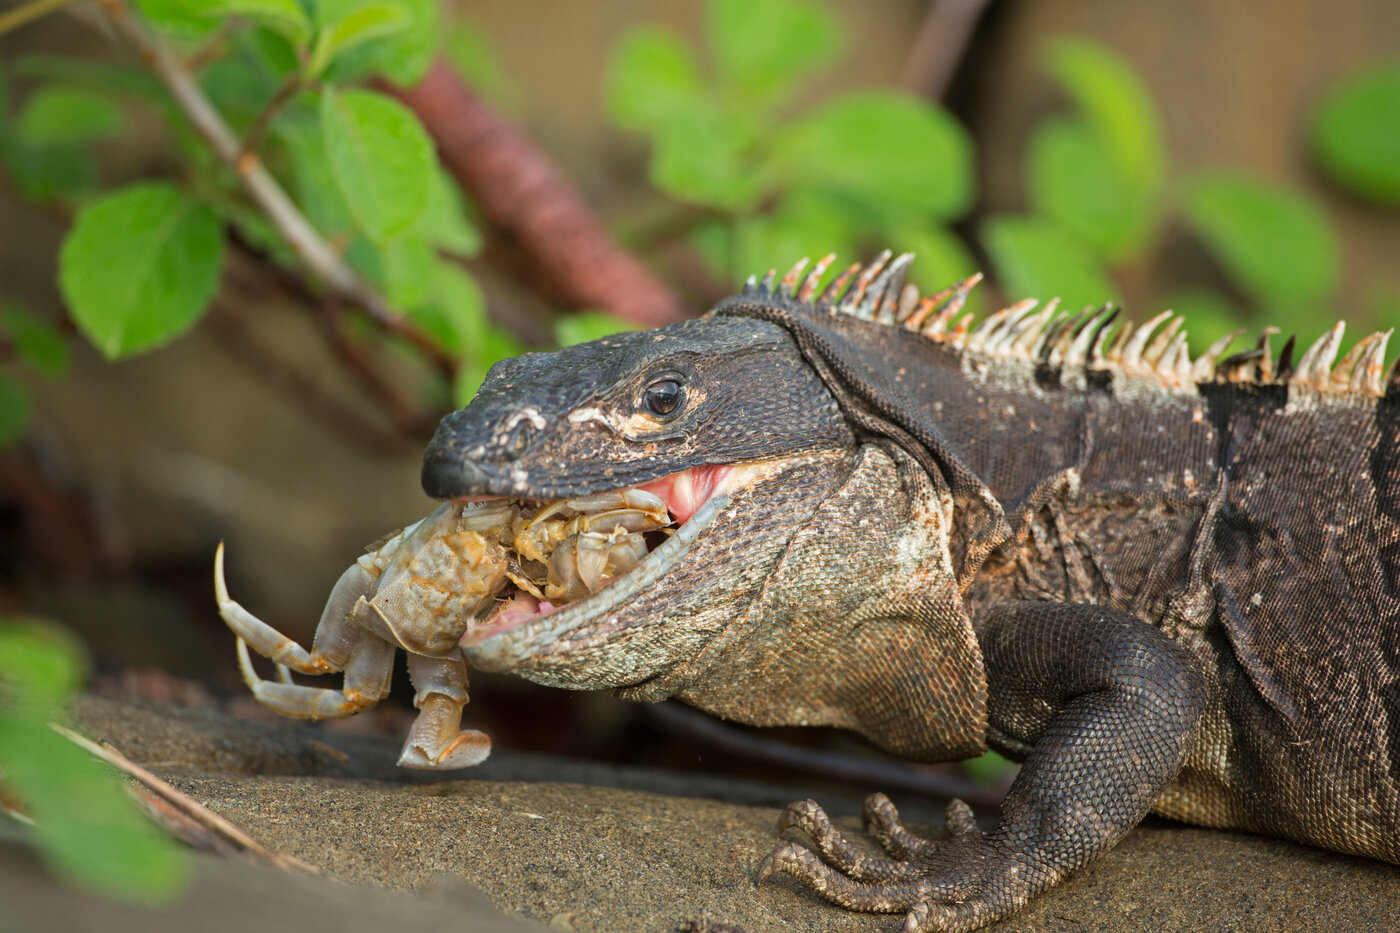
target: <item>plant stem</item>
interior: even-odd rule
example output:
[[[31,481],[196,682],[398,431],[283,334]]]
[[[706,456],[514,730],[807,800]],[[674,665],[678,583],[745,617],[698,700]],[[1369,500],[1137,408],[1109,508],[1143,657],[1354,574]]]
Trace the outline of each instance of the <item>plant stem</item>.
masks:
[[[53,12],[75,0],[34,0],[28,3],[0,14],[0,35],[14,30],[34,20]]]
[[[237,161],[240,162],[248,156],[256,157],[272,120],[291,99],[306,86],[300,72],[289,75],[274,95],[254,119],[245,134]]]

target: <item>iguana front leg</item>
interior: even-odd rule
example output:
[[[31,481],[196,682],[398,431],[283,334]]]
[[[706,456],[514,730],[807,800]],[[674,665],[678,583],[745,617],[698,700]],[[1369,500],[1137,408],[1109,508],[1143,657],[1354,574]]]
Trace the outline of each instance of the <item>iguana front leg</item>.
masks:
[[[965,931],[1004,917],[1108,849],[1144,817],[1155,798],[1178,773],[1206,700],[1205,680],[1188,652],[1151,626],[1123,612],[1092,605],[1022,602],[999,605],[978,627],[988,676],[990,743],[1025,762],[1003,803],[999,825],[985,835],[974,827],[961,804],[950,806],[951,839],[925,841],[903,832],[887,801],[872,799],[866,815],[893,858],[858,858],[811,804],[794,804],[780,825],[795,825],[810,834],[830,865],[801,845],[778,848],[761,869],[760,878],[781,871],[809,884],[830,901],[853,909],[876,912],[908,911],[905,931]]]

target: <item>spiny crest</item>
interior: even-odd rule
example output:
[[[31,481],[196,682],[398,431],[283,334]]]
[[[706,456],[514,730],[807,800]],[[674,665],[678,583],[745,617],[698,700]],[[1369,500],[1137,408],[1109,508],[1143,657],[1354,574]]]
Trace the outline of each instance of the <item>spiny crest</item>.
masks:
[[[1042,305],[1035,299],[1023,299],[976,322],[963,310],[969,293],[982,279],[980,272],[923,298],[906,277],[915,255],[907,252],[894,258],[888,249],[867,264],[853,263],[817,292],[836,256],[830,253],[808,269],[809,259],[802,259],[774,285],[777,270],[770,270],[762,281],[751,275],[743,290],[743,296],[798,304],[812,310],[903,328],[975,356],[1018,361],[1070,371],[1077,369],[1112,371],[1157,382],[1169,389],[1186,390],[1203,383],[1302,385],[1324,393],[1357,393],[1376,398],[1385,396],[1388,386],[1400,394],[1400,359],[1384,378],[1384,356],[1393,330],[1373,333],[1359,341],[1334,367],[1345,325],[1339,321],[1293,362],[1295,339],[1291,336],[1275,358],[1269,340],[1280,330],[1266,327],[1254,347],[1225,357],[1225,350],[1246,331],[1240,329],[1214,342],[1194,360],[1190,357],[1182,317],[1166,310],[1140,325],[1126,324],[1112,334],[1120,310],[1107,305],[1074,313],[1060,310],[1056,298]]]

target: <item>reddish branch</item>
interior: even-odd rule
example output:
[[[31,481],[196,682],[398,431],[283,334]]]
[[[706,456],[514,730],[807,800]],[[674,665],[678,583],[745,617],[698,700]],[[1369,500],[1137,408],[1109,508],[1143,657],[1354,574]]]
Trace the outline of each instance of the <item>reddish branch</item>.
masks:
[[[488,223],[504,237],[514,242],[530,259],[542,290],[559,303],[574,309],[606,309],[640,325],[656,326],[683,318],[686,312],[676,295],[636,259],[619,246],[563,173],[520,131],[498,117],[460,81],[445,62],[439,58],[419,84],[409,89],[384,88],[413,109],[435,140],[443,164],[476,201]]]
[[[942,100],[967,49],[977,25],[991,0],[931,0],[902,70],[899,86],[933,101]]]

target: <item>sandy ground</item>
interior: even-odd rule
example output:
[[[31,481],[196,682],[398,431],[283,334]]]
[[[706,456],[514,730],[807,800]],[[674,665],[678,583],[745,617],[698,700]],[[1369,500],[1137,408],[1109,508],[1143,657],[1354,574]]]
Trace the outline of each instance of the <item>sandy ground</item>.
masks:
[[[317,879],[200,854],[194,884],[180,901],[160,910],[114,906],[66,890],[44,876],[27,850],[12,844],[0,847],[0,931],[143,930],[375,931],[416,928],[490,931],[548,927],[586,931],[670,931],[684,920],[707,916],[761,931],[895,931],[902,918],[853,914],[830,906],[785,879],[755,886],[754,867],[774,845],[778,802],[798,793],[766,785],[502,753],[464,777],[426,779],[392,768],[396,748],[387,741],[324,734],[299,722],[270,726],[229,719],[217,714],[90,698],[79,708],[79,722],[274,850],[301,858],[327,873]],[[1005,931],[1394,931],[1400,912],[1400,868],[1262,838],[1153,822],[1134,832],[1109,855],[996,930]],[[837,824],[858,837],[858,819],[846,815]],[[854,801],[825,801],[837,812],[850,812]]]

